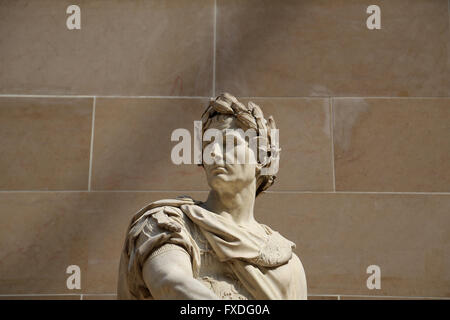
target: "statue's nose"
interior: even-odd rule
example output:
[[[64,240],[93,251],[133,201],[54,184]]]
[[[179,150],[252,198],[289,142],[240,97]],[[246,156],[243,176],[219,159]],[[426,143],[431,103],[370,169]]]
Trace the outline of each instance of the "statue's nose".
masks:
[[[221,161],[222,157],[222,152],[221,148],[218,143],[215,143],[211,152],[211,157],[213,157],[216,162],[219,161]]]

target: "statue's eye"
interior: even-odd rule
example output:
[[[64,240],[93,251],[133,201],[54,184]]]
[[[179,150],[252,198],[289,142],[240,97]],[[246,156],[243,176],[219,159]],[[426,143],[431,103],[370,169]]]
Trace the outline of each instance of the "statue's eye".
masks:
[[[207,141],[203,141],[202,144],[202,149],[205,149],[206,147],[212,143],[213,142]]]
[[[241,136],[233,134],[228,134],[224,135],[224,141],[232,143],[230,142],[232,142],[234,146],[236,146],[244,144],[246,142]]]

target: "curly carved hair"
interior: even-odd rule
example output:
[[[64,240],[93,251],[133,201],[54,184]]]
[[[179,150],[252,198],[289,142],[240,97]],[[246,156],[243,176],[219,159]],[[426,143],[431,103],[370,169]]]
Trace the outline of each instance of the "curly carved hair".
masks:
[[[263,149],[266,157],[263,164],[258,155],[258,162],[262,168],[270,168],[276,160],[278,167],[279,155],[280,150],[272,133],[271,129],[276,129],[275,121],[271,115],[266,120],[260,107],[253,102],[249,102],[247,106],[237,100],[237,98],[228,93],[223,93],[210,101],[208,106],[202,116],[202,126],[203,130],[202,135],[208,129],[213,117],[220,115],[224,115],[236,118],[238,122],[244,130],[253,129],[256,131],[257,137],[263,137],[265,142],[263,146],[259,145],[258,149]],[[256,197],[263,191],[269,188],[274,182],[276,178],[275,173],[269,171],[270,174],[261,175],[259,173],[256,178]]]

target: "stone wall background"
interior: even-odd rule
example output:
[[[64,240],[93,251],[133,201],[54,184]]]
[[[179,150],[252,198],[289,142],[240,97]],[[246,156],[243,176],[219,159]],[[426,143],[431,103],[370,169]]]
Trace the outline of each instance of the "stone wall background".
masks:
[[[282,156],[278,182],[257,199],[256,218],[297,243],[297,250],[306,270],[310,299],[450,298],[450,54],[449,1],[445,0],[338,0],[271,1],[253,0],[142,0],[76,1],[81,9],[81,30],[67,31],[65,10],[73,1],[59,0],[0,0],[0,298],[115,299],[118,262],[126,228],[132,214],[150,201],[185,194],[205,200],[207,188],[202,170],[195,165],[175,166],[170,162],[170,132],[182,127],[192,130],[209,98],[225,91],[260,104],[266,115],[273,115],[280,129]],[[373,264],[381,266],[381,291],[366,288],[366,267]],[[372,4],[381,6],[382,30],[366,29],[367,7]],[[81,267],[81,291],[66,288],[66,267],[75,264]]]

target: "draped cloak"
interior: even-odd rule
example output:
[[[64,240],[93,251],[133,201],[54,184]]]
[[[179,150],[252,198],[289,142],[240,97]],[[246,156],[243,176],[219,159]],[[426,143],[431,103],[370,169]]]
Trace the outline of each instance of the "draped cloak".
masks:
[[[199,228],[220,261],[227,264],[241,283],[254,299],[306,299],[306,281],[302,264],[296,255],[292,251],[295,244],[261,223],[265,235],[240,226],[235,223],[201,207],[199,202],[187,197],[161,200],[151,203],[140,210],[134,215],[128,228],[120,262],[118,295],[119,299],[152,299],[151,293],[144,282],[142,274],[142,267],[147,258],[156,250],[166,244],[178,245],[185,249],[191,258],[193,274],[195,278],[198,274],[198,268],[201,259],[199,249],[190,231],[189,224],[193,223]]]

